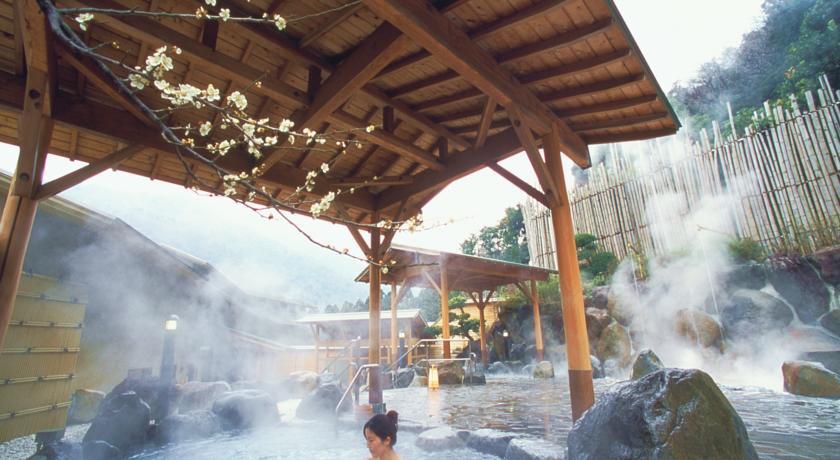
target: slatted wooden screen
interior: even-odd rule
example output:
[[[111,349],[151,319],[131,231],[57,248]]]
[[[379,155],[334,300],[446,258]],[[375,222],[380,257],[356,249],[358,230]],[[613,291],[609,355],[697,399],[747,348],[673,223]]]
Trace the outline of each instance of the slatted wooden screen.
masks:
[[[79,350],[83,322],[87,300],[82,287],[60,282],[54,279],[37,275],[23,274],[18,292],[14,309],[0,358],[0,442],[42,431],[61,429],[65,424],[72,393],[72,381]]]

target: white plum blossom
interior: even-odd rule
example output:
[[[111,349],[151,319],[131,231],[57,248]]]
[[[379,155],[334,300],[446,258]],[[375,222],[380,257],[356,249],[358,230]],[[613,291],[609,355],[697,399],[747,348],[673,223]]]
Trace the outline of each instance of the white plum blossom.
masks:
[[[230,20],[230,10],[227,8],[222,8],[219,13],[219,15],[221,18],[223,22],[226,22],[229,18]]]
[[[334,192],[330,191],[317,203],[311,204],[310,212],[313,217],[318,217],[329,209],[333,200],[334,200],[336,195]]]
[[[320,168],[323,173],[327,173],[329,170],[329,164],[327,163],[322,163],[320,167]]]
[[[290,131],[294,126],[294,122],[288,119],[283,119],[280,124],[278,128],[280,132],[286,133]]]
[[[87,31],[88,23],[94,19],[94,15],[90,13],[83,13],[78,15],[75,19],[82,31]]]
[[[207,5],[212,7],[216,6],[216,0],[205,0],[205,1]]]
[[[234,104],[240,111],[244,111],[248,104],[247,98],[242,94],[238,91],[235,91],[227,97],[227,101]]]
[[[275,26],[280,30],[281,30],[285,29],[286,25],[286,21],[282,16],[278,15],[274,15],[273,19],[274,19]]]
[[[128,78],[130,82],[130,86],[136,88],[140,90],[144,89],[145,86],[149,84],[148,79],[141,75],[136,73],[131,73]]]
[[[201,124],[199,128],[199,132],[202,136],[206,136],[208,135],[212,128],[212,123],[209,121],[205,121],[205,122]]]
[[[211,84],[207,84],[209,85],[205,91],[205,97],[207,101],[212,102],[220,100],[220,91]]]
[[[375,129],[375,127],[372,123],[365,128],[365,130],[368,134],[369,133],[373,132]]]

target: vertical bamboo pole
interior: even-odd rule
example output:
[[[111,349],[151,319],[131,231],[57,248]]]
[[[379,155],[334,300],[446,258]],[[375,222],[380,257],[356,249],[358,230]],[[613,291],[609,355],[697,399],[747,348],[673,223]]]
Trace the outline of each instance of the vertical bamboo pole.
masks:
[[[371,239],[370,246],[372,259],[369,268],[370,277],[369,282],[369,337],[368,364],[380,364],[380,314],[381,292],[381,270],[378,262],[381,257],[380,244],[380,228],[371,228]],[[374,411],[382,402],[382,390],[380,380],[380,372],[378,368],[373,368],[369,374],[369,403],[374,406]]]
[[[449,311],[449,292],[447,268],[445,259],[442,258],[440,262],[440,282],[441,318],[442,333],[444,338],[443,349],[443,359],[451,359],[451,349],[449,340],[450,338]]]
[[[530,280],[530,292],[533,310],[535,335],[536,357],[538,362],[544,360],[544,349],[541,323],[539,299],[539,292],[538,292],[536,280]]]
[[[562,309],[566,341],[570,390],[573,420],[579,419],[584,412],[594,404],[594,391],[587,333],[583,303],[583,294],[578,263],[570,209],[562,166],[559,133],[555,127],[543,140],[547,167],[557,189],[559,200],[551,209],[557,252],[557,263],[562,301]]]
[[[391,289],[390,293],[391,298],[390,313],[391,322],[390,333],[391,357],[390,364],[394,365],[399,358],[398,338],[397,337],[398,333],[397,314],[397,301],[398,303],[397,294],[397,284],[395,281],[391,283]]]

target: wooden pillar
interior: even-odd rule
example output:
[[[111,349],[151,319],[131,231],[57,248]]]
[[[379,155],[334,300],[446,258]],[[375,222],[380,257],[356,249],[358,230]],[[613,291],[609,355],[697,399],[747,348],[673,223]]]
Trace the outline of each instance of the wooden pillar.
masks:
[[[542,361],[544,358],[544,347],[542,334],[539,299],[539,295],[536,280],[530,280],[530,291],[533,310],[535,334],[536,357],[537,361]]]
[[[480,333],[480,346],[481,358],[483,365],[487,366],[488,358],[488,353],[486,341],[485,318],[484,312],[487,303],[483,302],[478,305],[479,312],[480,328],[479,335]],[[479,297],[483,295],[482,293],[479,293]]]
[[[18,121],[18,140],[20,147],[18,161],[0,220],[0,349],[3,344],[13,310],[18,286],[37,207],[35,196],[40,186],[53,128],[53,122],[50,115],[52,97],[49,65],[43,56],[40,60],[35,56],[38,47],[27,43],[28,70],[23,112]],[[43,19],[34,3],[26,3],[27,33],[35,41],[39,36],[29,28],[36,28],[38,19],[43,27]]]
[[[391,356],[390,364],[394,365],[399,358],[398,335],[397,310],[398,297],[397,286],[396,282],[392,282],[390,294],[391,300],[390,310],[391,318],[390,336]]]
[[[314,328],[315,348],[315,372],[320,374],[320,326],[316,323]]]
[[[369,266],[370,277],[369,282],[369,349],[368,364],[380,364],[380,314],[381,292],[381,268],[378,264],[381,258],[380,243],[380,228],[372,228],[370,245],[371,253],[371,262]],[[380,370],[371,370],[369,374],[369,404],[382,404],[382,391],[380,379]]]
[[[412,339],[413,319],[411,324],[410,322],[406,335],[407,337],[406,347],[406,351],[410,350],[413,345]],[[410,366],[413,362],[412,358],[413,352],[408,352],[406,359],[407,359],[406,363]]]
[[[551,207],[551,215],[556,246],[557,264],[562,302],[562,311],[564,324],[573,419],[577,420],[590,407],[594,404],[594,393],[589,348],[583,302],[583,295],[572,222],[561,159],[559,134],[556,127],[543,138],[547,167],[556,187],[559,200]]]
[[[449,340],[450,338],[449,311],[449,293],[447,269],[445,260],[441,260],[440,273],[440,292],[439,292],[441,304],[441,320],[443,339],[445,340],[443,343],[443,359],[451,359],[451,349]]]

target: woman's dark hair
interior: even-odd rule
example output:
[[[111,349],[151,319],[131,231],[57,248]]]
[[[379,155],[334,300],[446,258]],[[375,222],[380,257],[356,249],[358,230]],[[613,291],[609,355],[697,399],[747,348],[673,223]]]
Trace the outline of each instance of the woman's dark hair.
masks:
[[[392,410],[385,414],[379,414],[375,415],[364,425],[363,432],[368,429],[373,432],[376,436],[383,440],[389,436],[391,440],[390,444],[393,448],[397,441],[398,419],[398,413]]]

